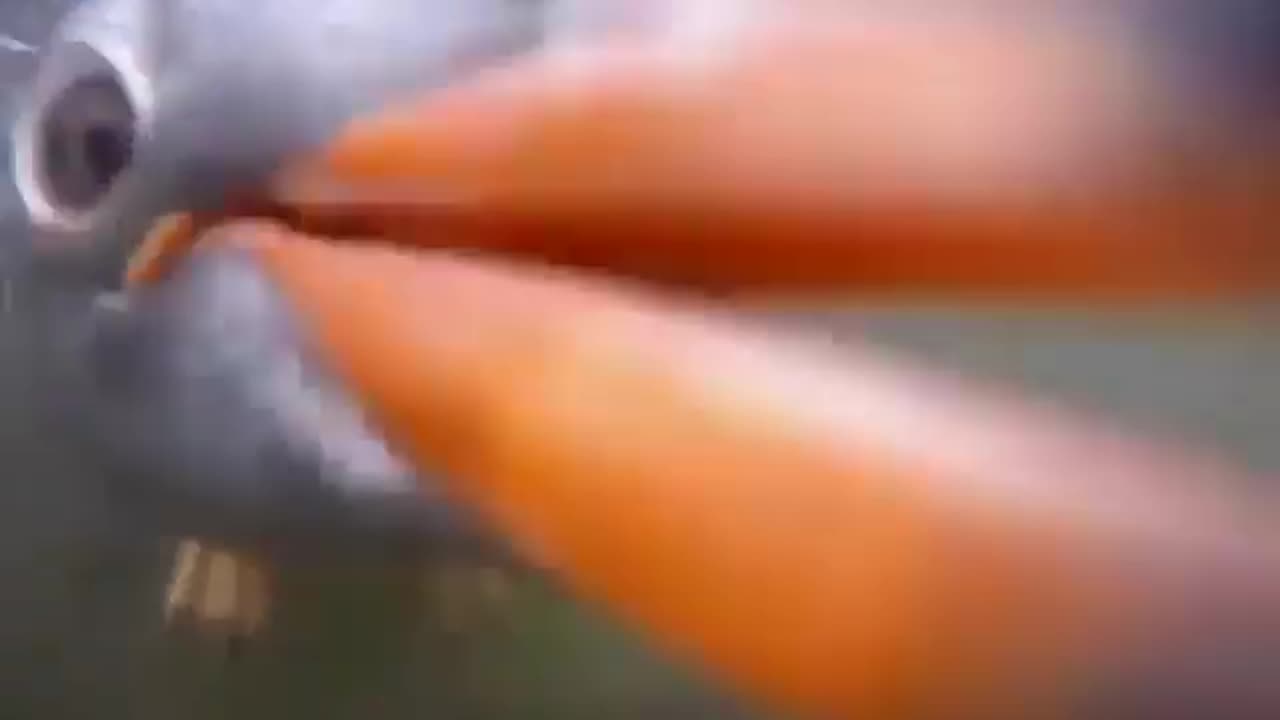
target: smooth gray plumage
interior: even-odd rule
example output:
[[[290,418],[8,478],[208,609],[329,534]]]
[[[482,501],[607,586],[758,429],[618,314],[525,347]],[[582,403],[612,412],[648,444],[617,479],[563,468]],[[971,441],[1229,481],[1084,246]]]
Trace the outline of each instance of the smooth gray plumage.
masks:
[[[61,336],[78,347],[55,355],[62,358],[91,357],[92,362],[60,370],[65,380],[63,425],[72,431],[68,437],[100,459],[113,475],[110,490],[128,512],[150,520],[159,530],[252,545],[309,544],[339,538],[346,545],[362,542],[402,544],[431,539],[440,551],[478,550],[485,546],[457,509],[423,491],[412,471],[391,452],[340,385],[310,351],[291,319],[289,309],[251,261],[233,249],[199,250],[168,283],[124,296],[102,296],[80,332]]]

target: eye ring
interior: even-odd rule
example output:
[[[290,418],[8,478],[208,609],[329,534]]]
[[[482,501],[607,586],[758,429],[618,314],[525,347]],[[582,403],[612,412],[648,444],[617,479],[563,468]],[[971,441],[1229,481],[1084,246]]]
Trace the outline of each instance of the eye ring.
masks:
[[[33,224],[45,229],[79,233],[91,227],[101,211],[117,193],[133,161],[140,142],[151,134],[151,87],[128,52],[117,52],[79,40],[65,40],[41,69],[26,107],[15,123],[13,139],[14,181]]]

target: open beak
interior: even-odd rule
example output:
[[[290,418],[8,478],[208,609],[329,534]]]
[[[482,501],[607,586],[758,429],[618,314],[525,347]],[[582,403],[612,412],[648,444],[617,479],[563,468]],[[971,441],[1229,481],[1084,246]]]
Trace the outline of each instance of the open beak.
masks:
[[[536,59],[354,125],[322,153],[283,172],[273,190],[291,225],[235,221],[205,232],[171,225],[134,270],[139,281],[155,275],[168,251],[195,240],[251,252],[289,300],[325,355],[405,454],[423,467],[445,470],[455,493],[578,588],[755,698],[819,716],[926,717],[940,708],[1001,717],[1105,696],[1122,705],[1197,687],[1219,702],[1240,702],[1249,679],[1205,672],[1197,657],[1247,657],[1274,672],[1280,659],[1274,612],[1280,593],[1272,508],[1240,501],[1228,491],[1250,483],[1209,461],[1123,439],[1089,421],[930,375],[865,349],[836,352],[762,336],[697,304],[576,271],[585,268],[704,292],[757,295],[903,294],[1090,301],[1102,298],[1215,299],[1274,289],[1276,262],[1223,241],[1222,226],[1274,227],[1253,203],[1226,203],[1210,182],[1191,191],[1153,175],[1141,132],[1110,137],[1101,121],[1063,128],[1040,122],[1145,88],[1136,67],[1111,54],[972,29],[943,42],[795,20],[699,54],[676,43],[629,43]],[[959,81],[981,83],[971,99],[943,92]],[[1280,704],[1274,692],[1245,699]]]

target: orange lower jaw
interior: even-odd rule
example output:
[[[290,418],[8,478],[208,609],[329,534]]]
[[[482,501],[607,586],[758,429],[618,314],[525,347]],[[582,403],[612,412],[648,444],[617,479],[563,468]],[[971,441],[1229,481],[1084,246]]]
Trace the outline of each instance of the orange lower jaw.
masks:
[[[1102,677],[1122,685],[1161,677],[1149,659],[1195,652],[1198,635],[1231,628],[1239,608],[1270,608],[1280,597],[1280,568],[1271,547],[1270,510],[1237,503],[1226,493],[1249,482],[1200,459],[1121,440],[1093,424],[982,393],[855,349],[835,355],[777,343],[664,298],[521,263],[325,242],[273,226],[241,225],[212,235],[250,251],[289,300],[327,358],[411,461],[445,470],[450,491],[559,573],[586,598],[601,602],[675,654],[707,668],[749,698],[817,717],[935,717],[940,710],[967,717],[1040,717]],[[1259,630],[1233,647],[1280,658],[1280,643],[1262,613],[1243,622]]]

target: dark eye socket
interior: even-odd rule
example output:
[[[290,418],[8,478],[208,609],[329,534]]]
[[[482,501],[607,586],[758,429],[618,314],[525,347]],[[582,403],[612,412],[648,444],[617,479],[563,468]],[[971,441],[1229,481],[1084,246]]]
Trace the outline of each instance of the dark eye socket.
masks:
[[[72,212],[83,212],[91,209],[109,192],[115,181],[129,166],[133,158],[138,119],[128,94],[114,74],[100,73],[81,78],[67,86],[47,104],[39,121],[36,134],[37,160],[37,177],[45,196],[54,204]]]

